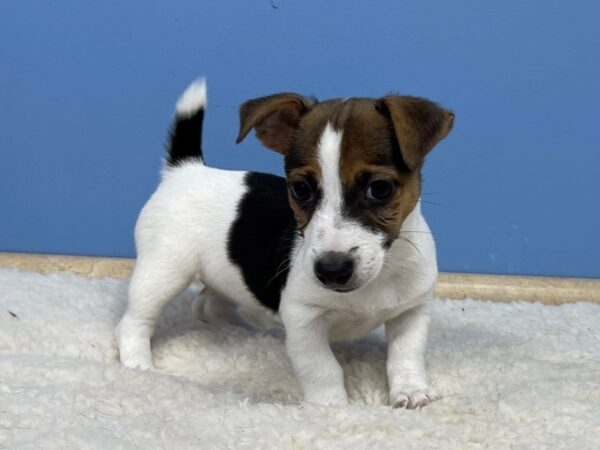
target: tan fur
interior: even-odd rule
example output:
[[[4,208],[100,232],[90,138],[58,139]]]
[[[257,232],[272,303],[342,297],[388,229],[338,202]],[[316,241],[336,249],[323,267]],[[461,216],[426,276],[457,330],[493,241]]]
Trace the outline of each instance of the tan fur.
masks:
[[[409,169],[414,170],[422,165],[425,155],[441,140],[451,131],[454,120],[454,113],[443,109],[431,101],[417,97],[390,95],[378,101],[377,108],[383,112],[387,112],[391,118],[400,147],[403,158]]]
[[[291,140],[299,123],[301,116],[314,105],[315,100],[292,93],[282,93],[245,102],[240,108],[240,131],[236,143],[240,143],[253,127],[258,139],[268,148],[284,154],[287,152]]]

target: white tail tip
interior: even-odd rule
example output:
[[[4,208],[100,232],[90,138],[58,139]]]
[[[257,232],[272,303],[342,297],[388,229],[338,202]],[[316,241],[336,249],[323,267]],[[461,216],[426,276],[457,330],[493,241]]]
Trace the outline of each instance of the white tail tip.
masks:
[[[199,78],[189,85],[179,99],[176,105],[176,115],[187,117],[194,115],[197,111],[206,107],[207,99],[207,95],[206,82],[205,78]]]

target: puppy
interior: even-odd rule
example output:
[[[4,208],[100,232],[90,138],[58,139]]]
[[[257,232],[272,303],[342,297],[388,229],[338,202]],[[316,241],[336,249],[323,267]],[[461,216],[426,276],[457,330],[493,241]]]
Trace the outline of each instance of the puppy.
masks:
[[[141,212],[136,227],[137,262],[130,285],[128,307],[116,330],[121,362],[127,367],[152,368],[150,340],[163,306],[197,280],[205,285],[202,308],[207,319],[216,321],[233,317],[237,306],[268,309],[279,314],[286,330],[286,348],[307,402],[330,405],[347,405],[343,372],[330,347],[330,342],[360,338],[384,323],[388,345],[387,369],[390,403],[393,407],[419,408],[439,398],[426,379],[424,358],[429,320],[427,304],[434,294],[437,271],[434,241],[420,210],[420,171],[427,153],[452,130],[454,114],[423,98],[393,95],[378,99],[356,98],[321,101],[290,92],[249,100],[240,107],[239,144],[253,128],[263,145],[284,155],[286,178],[256,172],[226,171],[204,165],[200,139],[207,95],[203,80],[193,83],[178,101],[161,183]]]

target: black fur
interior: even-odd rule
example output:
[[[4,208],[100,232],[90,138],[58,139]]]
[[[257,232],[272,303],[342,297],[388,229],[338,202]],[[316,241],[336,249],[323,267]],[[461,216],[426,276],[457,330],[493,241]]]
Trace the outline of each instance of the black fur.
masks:
[[[204,109],[200,108],[192,116],[176,116],[170,133],[170,137],[166,162],[167,166],[178,166],[182,161],[191,160],[203,161],[203,154],[201,145],[202,135],[202,128],[204,116]]]
[[[281,292],[287,282],[289,259],[293,242],[298,233],[295,219],[287,199],[287,188],[285,179],[274,175],[253,172],[249,172],[244,179],[248,189],[238,206],[238,215],[231,227],[229,234],[228,251],[230,260],[240,268],[245,282],[251,292],[262,304],[274,311],[278,310]]]

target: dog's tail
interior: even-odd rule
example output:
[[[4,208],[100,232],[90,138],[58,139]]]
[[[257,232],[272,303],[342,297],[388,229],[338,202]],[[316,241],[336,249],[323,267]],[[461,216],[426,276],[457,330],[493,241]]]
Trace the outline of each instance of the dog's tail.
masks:
[[[194,161],[203,162],[202,141],[202,128],[207,97],[206,90],[206,83],[204,78],[199,78],[190,85],[184,92],[179,99],[176,106],[176,113],[168,141],[168,151],[165,163],[166,167],[175,167],[186,161]]]

